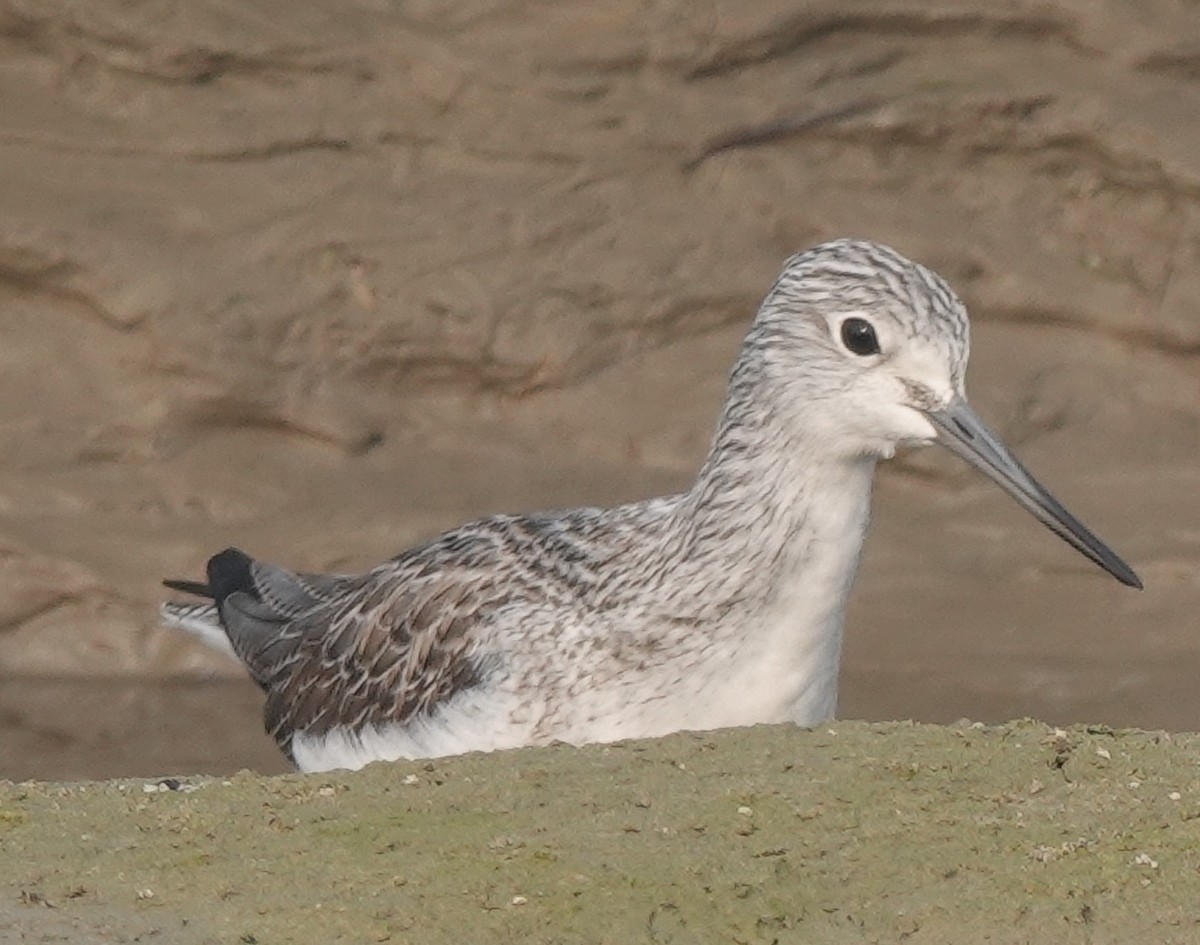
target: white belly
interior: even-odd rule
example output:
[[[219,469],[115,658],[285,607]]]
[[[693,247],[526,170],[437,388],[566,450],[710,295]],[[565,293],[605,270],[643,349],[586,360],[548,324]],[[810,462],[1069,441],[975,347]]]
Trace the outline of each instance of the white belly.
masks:
[[[402,725],[397,724],[354,730],[339,726],[320,736],[297,731],[293,737],[292,754],[298,768],[305,772],[345,769],[356,770],[372,762],[449,756],[475,751],[489,751],[519,747],[536,743],[531,724],[514,722],[514,701],[494,691],[477,688],[460,693],[431,714]]]

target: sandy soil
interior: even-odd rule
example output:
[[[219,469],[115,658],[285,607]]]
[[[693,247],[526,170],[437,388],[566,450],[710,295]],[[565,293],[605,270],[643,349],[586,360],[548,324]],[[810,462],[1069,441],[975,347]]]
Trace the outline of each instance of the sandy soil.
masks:
[[[1178,2],[754,2],[318,2],[6,2],[0,17],[0,776],[70,777],[280,768],[257,732],[258,703],[232,667],[155,626],[161,576],[197,574],[208,554],[231,543],[300,568],[365,566],[471,514],[643,497],[686,484],[704,451],[735,346],[783,257],[835,234],[877,237],[941,270],[965,296],[975,317],[972,398],[1061,497],[1140,569],[1148,590],[1133,594],[1100,575],[952,459],[923,453],[892,464],[879,486],[877,519],[849,621],[843,711],[848,717],[999,720],[1022,715],[1186,730],[1200,728],[1194,681],[1200,662],[1200,320],[1199,316],[1200,98],[1200,11]],[[842,118],[696,161],[708,143],[747,125],[834,111]]]

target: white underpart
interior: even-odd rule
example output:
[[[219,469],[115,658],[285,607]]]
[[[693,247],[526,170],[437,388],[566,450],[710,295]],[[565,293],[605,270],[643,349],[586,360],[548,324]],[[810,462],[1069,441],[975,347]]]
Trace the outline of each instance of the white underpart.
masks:
[[[489,751],[519,747],[532,743],[531,725],[512,724],[512,701],[491,690],[473,689],[460,693],[429,715],[419,717],[403,725],[371,726],[355,731],[347,728],[337,728],[318,736],[296,731],[292,743],[292,754],[297,767],[305,773],[339,769],[356,770],[372,762],[449,756],[474,751]]]

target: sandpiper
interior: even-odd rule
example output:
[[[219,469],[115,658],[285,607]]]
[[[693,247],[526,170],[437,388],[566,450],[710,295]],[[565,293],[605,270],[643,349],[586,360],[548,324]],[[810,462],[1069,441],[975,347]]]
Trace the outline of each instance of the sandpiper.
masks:
[[[834,716],[845,605],[866,534],[874,467],[899,447],[939,442],[991,478],[1060,537],[1127,586],[1142,586],[1135,572],[1051,496],[970,409],[963,393],[969,327],[965,308],[941,277],[880,244],[844,238],[792,256],[762,304],[737,359],[710,452],[688,492],[622,506],[488,517],[444,533],[359,576],[296,573],[228,548],[208,561],[206,582],[166,581],[167,586],[205,599],[164,604],[164,619],[238,658],[266,693],[265,726],[296,766],[305,771],[360,767],[372,761],[436,756],[562,741],[581,744],[775,721],[810,726]]]

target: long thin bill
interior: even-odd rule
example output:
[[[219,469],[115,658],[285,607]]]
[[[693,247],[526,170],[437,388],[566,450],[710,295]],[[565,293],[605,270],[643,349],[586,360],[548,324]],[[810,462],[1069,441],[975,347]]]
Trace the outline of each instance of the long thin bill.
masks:
[[[926,415],[939,432],[938,442],[952,452],[989,477],[1053,532],[1125,585],[1141,589],[1143,583],[1130,567],[1043,488],[976,415],[965,400],[957,398],[943,410],[928,411]]]

